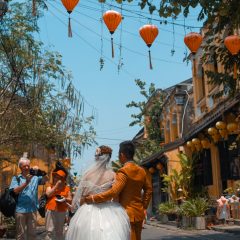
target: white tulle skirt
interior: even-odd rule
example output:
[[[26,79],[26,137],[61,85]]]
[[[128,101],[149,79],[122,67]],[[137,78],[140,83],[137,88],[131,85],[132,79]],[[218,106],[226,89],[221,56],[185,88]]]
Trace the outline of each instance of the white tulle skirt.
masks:
[[[85,204],[80,207],[75,214],[71,220],[66,236],[66,240],[130,240],[130,227],[128,215],[127,216],[126,212],[119,203],[113,202],[105,202],[107,203],[95,204],[91,204],[89,205]]]

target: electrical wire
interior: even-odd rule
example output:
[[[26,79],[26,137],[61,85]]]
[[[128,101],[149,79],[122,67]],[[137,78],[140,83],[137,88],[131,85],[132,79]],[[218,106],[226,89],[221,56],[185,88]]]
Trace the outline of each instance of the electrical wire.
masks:
[[[97,31],[92,30],[84,25],[85,24],[82,24],[74,18],[71,18],[71,19],[82,27],[94,34],[101,38],[101,35],[96,32]],[[148,58],[148,55],[146,54],[141,53],[137,51],[131,49],[122,45],[122,48],[127,50],[128,51],[140,56],[147,58]],[[180,62],[167,60],[159,58],[153,57],[154,60],[167,63],[171,63],[183,65],[185,63]],[[75,31],[75,33],[76,35],[83,40],[87,44],[97,51],[97,52],[101,54],[101,51],[100,51],[94,46],[84,39],[78,34],[77,35]],[[65,13],[64,13],[55,6],[49,3],[53,8],[61,14],[67,17]],[[64,22],[60,19],[51,11],[52,14],[56,17],[66,26],[66,23]],[[105,56],[103,57],[105,57],[115,65],[117,66],[117,64],[110,59]],[[110,42],[109,38],[103,37],[106,41]],[[119,46],[121,44],[115,43],[115,45]]]

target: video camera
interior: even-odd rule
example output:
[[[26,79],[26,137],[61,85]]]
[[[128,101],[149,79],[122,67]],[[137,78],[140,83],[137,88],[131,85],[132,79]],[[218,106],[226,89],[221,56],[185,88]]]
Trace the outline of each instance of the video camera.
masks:
[[[47,173],[44,171],[43,170],[30,168],[30,175],[35,176],[45,176]]]

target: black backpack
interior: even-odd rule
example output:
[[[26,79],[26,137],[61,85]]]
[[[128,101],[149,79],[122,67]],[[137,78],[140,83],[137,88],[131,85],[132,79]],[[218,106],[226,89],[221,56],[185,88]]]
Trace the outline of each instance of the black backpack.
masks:
[[[0,210],[5,217],[14,217],[15,215],[16,206],[18,195],[14,193],[13,189],[6,188],[4,193],[1,195],[0,200]],[[17,177],[15,176],[17,180],[19,186],[20,181],[19,177]]]

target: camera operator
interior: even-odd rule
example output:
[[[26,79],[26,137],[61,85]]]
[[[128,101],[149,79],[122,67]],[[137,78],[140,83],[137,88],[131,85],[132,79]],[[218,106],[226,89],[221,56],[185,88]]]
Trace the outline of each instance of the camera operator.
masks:
[[[15,216],[16,220],[16,229],[17,233],[16,240],[22,240],[26,239],[31,240],[36,240],[36,226],[38,203],[38,185],[44,185],[48,178],[45,172],[41,171],[37,171],[39,167],[35,166],[30,173],[30,160],[25,156],[20,159],[18,165],[21,171],[21,172],[17,177],[13,177],[10,187],[18,197],[16,208],[16,212]],[[34,175],[38,172],[38,176]]]

